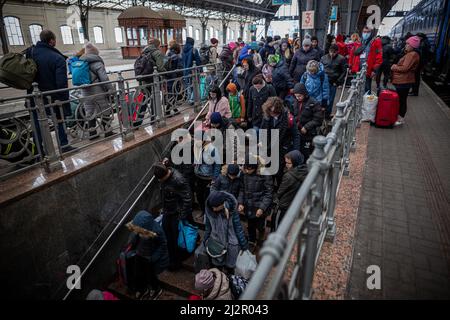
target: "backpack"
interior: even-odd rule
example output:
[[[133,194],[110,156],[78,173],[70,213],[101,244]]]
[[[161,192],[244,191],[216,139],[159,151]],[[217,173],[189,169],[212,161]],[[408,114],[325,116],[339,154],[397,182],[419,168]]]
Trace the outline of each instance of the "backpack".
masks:
[[[200,49],[200,54],[201,64],[204,65],[208,64],[210,61],[210,47],[205,45],[203,45]]]
[[[146,53],[142,53],[136,60],[134,64],[135,77],[136,76],[150,75],[153,74],[154,68],[156,64],[150,52]],[[147,77],[142,80],[145,80],[150,78],[152,77]]]
[[[78,61],[74,61],[71,63],[72,75],[72,84],[76,86],[84,85],[92,83],[91,78],[89,64],[87,61],[83,60],[76,60]]]
[[[32,88],[32,84],[35,78],[37,71],[37,66],[32,58],[26,58],[24,55],[25,51],[21,53],[8,53],[3,56],[0,60],[0,82],[1,82],[13,88],[23,90]],[[34,45],[31,49],[31,55],[32,57]]]
[[[137,284],[136,281],[136,262],[137,254],[133,247],[136,247],[130,243],[120,254],[117,260],[117,268],[119,279],[119,283],[124,286],[125,286],[132,291],[136,291]]]

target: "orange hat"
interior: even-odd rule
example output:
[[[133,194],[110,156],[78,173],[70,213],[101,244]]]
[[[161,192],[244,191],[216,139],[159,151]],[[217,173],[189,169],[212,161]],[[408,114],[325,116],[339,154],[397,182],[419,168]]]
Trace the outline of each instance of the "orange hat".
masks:
[[[236,93],[237,92],[237,88],[236,84],[232,83],[229,83],[226,88],[226,90],[232,93]]]
[[[248,65],[248,61],[245,59],[243,60],[242,61],[242,65]]]

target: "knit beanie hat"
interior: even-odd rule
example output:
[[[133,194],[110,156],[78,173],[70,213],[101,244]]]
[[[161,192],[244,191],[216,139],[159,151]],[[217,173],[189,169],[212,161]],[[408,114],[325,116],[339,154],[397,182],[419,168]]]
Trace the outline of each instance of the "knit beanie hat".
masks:
[[[419,48],[421,40],[420,39],[418,36],[413,36],[409,38],[406,41],[407,45],[408,44],[415,49]]]
[[[205,269],[201,269],[200,272],[195,275],[195,289],[200,290],[207,290],[213,287],[215,279],[213,273],[210,271]]]
[[[229,164],[227,167],[227,174],[234,176],[237,176],[239,173],[240,169],[238,165],[236,164]]]
[[[302,43],[302,46],[311,46],[312,43],[310,39],[309,38],[305,38]]]
[[[273,54],[268,56],[268,63],[271,64],[278,64],[281,58],[280,55],[276,54]]]
[[[99,55],[99,51],[91,42],[87,42],[89,43],[86,43],[85,48],[85,54],[90,54]]]
[[[228,46],[229,46],[230,50],[233,51],[237,48],[237,46],[235,42],[230,42]]]
[[[226,90],[230,92],[231,93],[235,94],[237,92],[237,88],[236,84],[232,83],[229,83],[226,88]]]
[[[207,202],[209,206],[213,207],[217,207],[221,205],[225,202],[226,198],[226,194],[224,192],[218,191],[213,191],[208,197]]]
[[[303,94],[301,95],[307,96],[308,94],[308,92],[305,85],[302,83],[296,83],[293,90],[294,94]]]
[[[154,174],[157,179],[161,179],[166,176],[168,172],[168,168],[163,164],[157,164],[153,167],[155,167],[154,172]]]
[[[304,163],[304,157],[302,153],[298,150],[294,150],[287,153],[285,157],[289,158],[292,162],[293,167],[296,167]]]
[[[213,124],[221,124],[222,122],[222,114],[221,116],[220,112],[213,112],[210,117],[210,123]]]

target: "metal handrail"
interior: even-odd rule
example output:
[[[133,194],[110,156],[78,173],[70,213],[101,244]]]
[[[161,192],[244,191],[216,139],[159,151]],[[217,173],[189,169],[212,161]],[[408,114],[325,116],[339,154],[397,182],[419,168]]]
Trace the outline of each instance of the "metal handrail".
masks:
[[[153,174],[150,179],[147,183],[144,183],[145,179],[149,176],[151,171],[156,163],[154,163],[147,171],[139,182],[124,202],[125,204],[129,198],[140,186],[144,185],[142,190],[122,217],[113,230],[106,239],[82,272],[80,276],[76,281],[72,288],[71,287],[64,297],[63,300],[67,299],[77,284],[89,269],[93,263],[117,231],[123,224],[138,202],[155,180],[155,176]],[[191,123],[188,127],[188,130],[192,129],[195,123],[200,117],[208,106],[208,102],[203,105],[203,106]],[[117,213],[108,223],[103,229],[98,237],[94,241],[80,260],[84,257],[86,253],[90,251],[93,247],[94,243],[97,242],[100,236],[104,231],[116,217]],[[218,87],[222,87],[225,82],[232,73],[236,67],[235,64],[232,68],[223,79]],[[167,151],[172,147],[174,142],[171,141],[164,150],[161,154],[163,154]],[[117,212],[120,212],[121,206]]]
[[[366,66],[364,65],[352,83],[347,100],[337,103],[337,111],[333,121],[332,131],[326,136],[316,136],[313,141],[315,148],[307,163],[309,172],[295,196],[276,231],[270,234],[260,251],[260,260],[258,266],[240,299],[242,300],[267,299],[281,298],[286,299],[310,299],[312,294],[312,282],[315,269],[324,239],[333,240],[335,235],[334,211],[337,194],[342,175],[348,172],[349,158],[349,152],[356,147],[355,131],[360,121],[362,98],[365,81]],[[288,281],[284,281],[290,258],[295,254],[297,258],[292,271],[292,276]]]

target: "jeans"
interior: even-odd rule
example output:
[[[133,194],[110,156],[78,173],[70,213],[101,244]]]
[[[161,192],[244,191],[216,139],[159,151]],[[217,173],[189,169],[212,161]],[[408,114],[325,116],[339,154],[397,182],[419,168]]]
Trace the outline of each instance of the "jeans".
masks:
[[[169,269],[177,269],[181,267],[181,263],[180,254],[178,247],[178,222],[179,222],[177,214],[164,214],[162,221],[162,227],[166,236],[167,240],[167,244],[169,256],[170,264]]]
[[[409,91],[411,87],[411,85],[409,84],[404,84],[402,85],[395,85],[398,96],[399,94],[399,99],[400,107],[399,114],[402,118],[405,117],[407,110],[407,100]]]
[[[370,77],[366,77],[365,88],[365,93],[369,91],[370,93],[372,90],[372,78]]]
[[[337,89],[338,88],[330,83],[329,86],[329,98],[327,107],[326,111],[326,115],[328,116],[332,113],[335,97]]]

